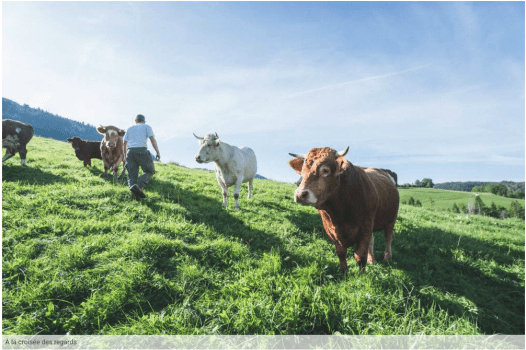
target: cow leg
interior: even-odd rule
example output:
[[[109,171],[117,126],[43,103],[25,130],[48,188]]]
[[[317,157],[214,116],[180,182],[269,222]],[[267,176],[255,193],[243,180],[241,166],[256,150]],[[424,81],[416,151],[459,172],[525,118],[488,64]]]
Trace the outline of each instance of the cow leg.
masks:
[[[386,249],[384,253],[384,259],[385,261],[389,260],[392,256],[391,248],[391,244],[394,234],[394,226],[396,222],[396,221],[389,225],[384,229],[384,234],[386,241]]]
[[[26,161],[27,151],[26,147],[21,147],[20,151],[19,152],[21,163],[21,165],[26,165]]]
[[[374,234],[371,238],[370,244],[369,244],[367,261],[371,264],[375,264],[376,262],[374,256]]]
[[[120,164],[123,160],[123,156],[121,155],[119,156],[117,156],[115,162],[114,162],[112,167],[113,173],[113,177],[117,177],[118,172]]]
[[[253,178],[248,181],[248,194],[247,199],[249,199],[249,201],[252,197],[253,182],[254,178]]]
[[[336,253],[340,261],[340,265],[343,271],[343,273],[346,273],[347,271],[347,263],[346,259],[347,255],[347,248],[337,243],[336,244]]]
[[[221,180],[220,176],[216,173],[216,178],[222,190],[223,200],[223,207],[227,207],[227,202],[228,188],[225,183]]]
[[[222,206],[226,208],[227,206],[227,200],[228,192],[228,188],[225,186],[222,190],[223,199],[223,203]]]
[[[2,158],[2,162],[3,162],[7,160],[13,156],[14,156],[14,153],[12,154],[6,151],[6,153],[4,157]]]
[[[106,178],[108,177],[108,171],[110,167],[110,166],[105,160],[104,163],[104,172],[103,177]]]
[[[234,194],[233,194],[235,201],[235,208],[236,210],[240,210],[239,197],[239,195],[242,183],[243,178],[244,177],[241,176],[237,177],[235,185]]]
[[[367,233],[366,236],[362,240],[362,241],[358,243],[354,254],[355,259],[360,267],[360,269],[361,273],[365,272],[365,268],[367,263],[367,260],[370,244],[371,246],[372,232],[367,239]]]
[[[119,168],[120,162],[121,161],[117,162],[111,167],[113,175],[113,177],[117,177],[118,170]]]

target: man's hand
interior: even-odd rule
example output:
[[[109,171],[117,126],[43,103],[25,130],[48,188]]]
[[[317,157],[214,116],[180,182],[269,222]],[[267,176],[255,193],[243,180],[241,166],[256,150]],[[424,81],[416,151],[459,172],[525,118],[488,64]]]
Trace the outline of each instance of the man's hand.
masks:
[[[157,161],[160,161],[160,153],[157,153],[156,158]]]

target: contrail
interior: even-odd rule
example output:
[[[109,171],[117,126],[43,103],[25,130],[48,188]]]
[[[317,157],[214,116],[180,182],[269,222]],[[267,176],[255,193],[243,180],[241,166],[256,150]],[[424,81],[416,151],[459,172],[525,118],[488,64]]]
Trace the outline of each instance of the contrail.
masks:
[[[378,79],[401,74],[408,72],[422,69],[431,66],[431,64],[421,66],[400,71],[386,74],[369,77],[351,81],[340,83],[319,88],[296,93],[287,96],[286,98],[293,98],[301,95],[319,91],[335,88],[350,84],[361,82]]]

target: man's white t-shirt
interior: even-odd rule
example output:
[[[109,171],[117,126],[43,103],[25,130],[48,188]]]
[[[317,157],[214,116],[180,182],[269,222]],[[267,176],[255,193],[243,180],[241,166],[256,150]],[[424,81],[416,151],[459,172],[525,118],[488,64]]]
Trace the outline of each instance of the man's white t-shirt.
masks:
[[[147,147],[147,140],[151,137],[155,137],[152,129],[149,125],[140,123],[134,125],[127,129],[126,133],[123,140],[128,142],[128,148]]]

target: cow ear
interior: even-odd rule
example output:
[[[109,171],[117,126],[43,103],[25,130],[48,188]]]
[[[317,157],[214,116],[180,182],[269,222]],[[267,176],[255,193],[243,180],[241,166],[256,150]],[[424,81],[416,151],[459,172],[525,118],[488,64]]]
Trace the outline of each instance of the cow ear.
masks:
[[[301,157],[297,157],[289,161],[289,166],[293,168],[298,174],[301,174],[302,166],[303,168],[304,159],[301,158]]]
[[[337,159],[338,168],[337,170],[337,174],[335,175],[339,176],[345,172],[349,167],[351,163],[347,160],[346,160],[344,156],[339,156]]]
[[[218,140],[217,139],[215,146],[218,147],[220,145],[220,141]]]
[[[100,126],[98,127],[97,128],[97,132],[101,134],[105,134],[106,132],[106,131],[105,127],[101,126]]]
[[[121,129],[120,129],[118,133],[119,136],[124,136],[126,133],[126,131]]]
[[[73,143],[73,139],[69,138],[67,138],[67,141],[71,143],[72,141]]]

